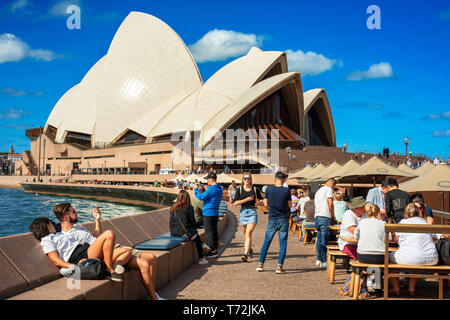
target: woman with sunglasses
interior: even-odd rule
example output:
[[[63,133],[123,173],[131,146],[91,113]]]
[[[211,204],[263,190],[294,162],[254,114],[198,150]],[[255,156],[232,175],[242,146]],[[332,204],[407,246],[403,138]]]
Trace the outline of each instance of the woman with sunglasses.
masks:
[[[236,191],[233,201],[233,206],[241,205],[240,214],[240,225],[244,234],[245,239],[244,254],[241,258],[242,262],[247,262],[249,256],[251,259],[253,252],[251,248],[252,242],[252,235],[257,223],[257,216],[256,205],[261,203],[262,197],[260,192],[252,183],[252,178],[250,173],[245,173],[243,176],[243,183]]]

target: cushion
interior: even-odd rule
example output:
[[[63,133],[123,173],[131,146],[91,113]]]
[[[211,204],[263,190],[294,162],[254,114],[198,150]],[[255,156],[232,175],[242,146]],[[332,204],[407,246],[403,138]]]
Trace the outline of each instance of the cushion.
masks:
[[[227,212],[228,208],[227,205],[225,201],[221,200],[219,207],[219,216],[225,216],[223,215]]]
[[[139,250],[169,250],[175,247],[181,243],[183,241],[169,238],[155,238],[150,240],[149,240],[136,245],[133,247]]]
[[[177,240],[184,242],[188,241],[188,238],[185,236],[171,236],[171,233],[169,232],[162,234],[155,237],[155,239],[162,239],[160,238],[167,239],[165,238]]]

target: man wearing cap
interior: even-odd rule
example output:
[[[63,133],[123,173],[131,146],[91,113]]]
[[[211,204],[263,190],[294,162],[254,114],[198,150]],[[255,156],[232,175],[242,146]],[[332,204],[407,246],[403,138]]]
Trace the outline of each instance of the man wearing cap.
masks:
[[[354,238],[354,231],[363,217],[365,213],[365,209],[364,207],[367,203],[362,196],[353,199],[349,205],[349,209],[344,214],[341,225],[340,235],[338,241],[339,248],[341,252],[345,253],[352,259],[357,260],[357,245],[355,241],[355,243],[349,242],[343,239],[350,239]]]
[[[195,185],[194,193],[197,199],[203,201],[203,222],[205,230],[206,242],[210,250],[211,251],[204,256],[211,257],[217,257],[218,255],[217,251],[218,245],[218,234],[217,227],[219,212],[219,207],[222,197],[223,192],[223,188],[216,183],[217,177],[215,172],[211,171],[207,177],[207,182],[209,187],[202,194],[199,190],[198,185]]]

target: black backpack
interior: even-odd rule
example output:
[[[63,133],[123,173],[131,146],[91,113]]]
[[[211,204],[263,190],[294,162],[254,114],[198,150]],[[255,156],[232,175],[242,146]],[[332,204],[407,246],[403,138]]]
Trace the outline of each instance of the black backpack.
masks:
[[[439,264],[446,265],[450,265],[450,238],[441,238],[443,239],[439,239],[436,245],[439,256]]]
[[[73,278],[81,280],[99,280],[105,278],[106,274],[107,274],[106,267],[105,263],[98,259],[95,258],[91,259],[87,259],[80,263],[76,264],[71,274],[64,275],[69,278]]]

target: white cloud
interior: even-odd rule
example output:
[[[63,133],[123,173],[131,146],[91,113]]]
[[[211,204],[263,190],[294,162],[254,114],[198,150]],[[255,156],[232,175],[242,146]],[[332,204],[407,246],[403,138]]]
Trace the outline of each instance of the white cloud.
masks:
[[[287,57],[288,67],[289,71],[296,71],[302,73],[302,75],[317,75],[332,69],[336,63],[340,67],[344,66],[342,61],[337,61],[334,59],[330,59],[321,54],[316,53],[311,51],[306,52],[306,53],[301,50],[294,51],[292,50],[287,50]]]
[[[437,130],[433,131],[433,136],[436,137],[450,137],[450,129],[446,130]]]
[[[11,4],[10,9],[12,13],[16,12],[16,11],[24,8],[27,4],[28,3],[27,0],[18,0]]]
[[[27,112],[21,109],[19,109],[11,108],[3,112],[0,112],[0,119],[17,119],[22,118],[22,116],[30,114],[30,112]]]
[[[437,120],[442,119],[450,120],[450,111],[445,111],[440,114],[429,114],[425,119],[433,120]]]
[[[394,74],[391,66],[390,63],[386,62],[379,62],[381,63],[371,65],[367,71],[358,71],[351,73],[347,76],[347,79],[351,81],[359,81],[364,79],[387,78],[393,78]]]
[[[28,45],[19,38],[12,34],[6,33],[0,35],[0,63],[11,62],[16,62],[28,57],[37,60],[49,61],[53,60],[57,58],[56,54],[51,51],[42,49],[32,50]]]
[[[80,6],[80,1],[78,0],[64,0],[59,2],[58,2],[53,6],[49,9],[49,15],[55,17],[66,16],[68,15],[66,11],[68,6],[72,5],[76,5]]]
[[[260,47],[262,45],[263,37],[252,34],[246,34],[230,30],[224,30],[214,29],[205,34],[204,36],[195,43],[188,46],[197,63],[212,61],[221,61],[233,57],[237,57],[246,54],[252,46]]]

